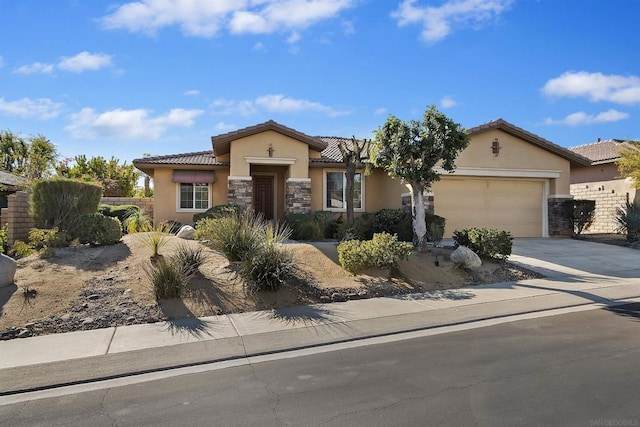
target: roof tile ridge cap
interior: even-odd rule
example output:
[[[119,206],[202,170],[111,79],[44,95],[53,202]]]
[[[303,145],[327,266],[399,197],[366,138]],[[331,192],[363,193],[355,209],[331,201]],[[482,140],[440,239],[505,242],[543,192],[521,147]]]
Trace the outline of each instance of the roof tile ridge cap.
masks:
[[[210,154],[213,155],[213,151],[211,150],[202,150],[204,151],[189,152],[183,153],[179,153],[163,155],[155,156],[143,157],[133,160],[142,160],[161,159],[173,157],[192,155]]]

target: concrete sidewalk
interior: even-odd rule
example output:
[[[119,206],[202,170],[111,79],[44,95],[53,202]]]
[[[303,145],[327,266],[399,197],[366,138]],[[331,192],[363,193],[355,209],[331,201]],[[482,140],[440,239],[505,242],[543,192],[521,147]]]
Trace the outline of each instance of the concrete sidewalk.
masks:
[[[516,249],[512,261],[532,269],[545,272],[548,278],[478,286],[454,290],[308,306],[292,307],[269,311],[242,313],[195,319],[58,334],[0,342],[0,395],[58,385],[211,362],[403,332],[440,327],[514,315],[591,304],[609,305],[640,297],[640,264],[636,263],[620,272],[610,272],[608,263],[601,272],[591,264],[573,265],[565,259],[563,265],[552,262],[562,259],[560,252],[555,258],[542,259],[526,249],[540,244],[535,239]],[[624,259],[637,259],[640,255],[637,251],[620,248]],[[602,247],[588,247],[591,252],[598,253]]]

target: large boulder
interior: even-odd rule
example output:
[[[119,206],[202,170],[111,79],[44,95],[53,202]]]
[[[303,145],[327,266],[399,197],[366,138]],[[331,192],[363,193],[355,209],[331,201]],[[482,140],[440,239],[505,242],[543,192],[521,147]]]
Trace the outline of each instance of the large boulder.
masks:
[[[0,287],[3,287],[11,285],[14,283],[14,279],[17,268],[17,264],[15,260],[3,254],[0,254]]]
[[[195,230],[192,226],[188,225],[183,225],[177,233],[176,236],[187,240],[193,240],[195,234]]]
[[[479,268],[482,264],[482,262],[478,255],[466,246],[460,246],[450,253],[450,258],[452,262],[461,266],[464,268],[475,269]]]

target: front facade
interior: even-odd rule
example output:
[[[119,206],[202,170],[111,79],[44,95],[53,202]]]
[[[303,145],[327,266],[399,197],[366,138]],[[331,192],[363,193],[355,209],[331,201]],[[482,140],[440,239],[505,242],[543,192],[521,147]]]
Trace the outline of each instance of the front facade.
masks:
[[[154,221],[174,220],[183,223],[191,223],[194,214],[213,206],[230,203],[257,211],[269,219],[283,220],[286,214],[320,211],[345,212],[347,206],[344,198],[345,170],[337,144],[349,139],[337,137],[312,137],[272,121],[212,137],[212,151],[135,159],[133,165],[154,178]],[[432,189],[433,211],[447,219],[446,236],[450,236],[454,230],[469,227],[488,227],[508,230],[516,237],[543,237],[570,233],[557,209],[569,196],[569,172],[571,164],[586,165],[588,160],[499,119],[469,130],[471,142],[458,158],[456,171],[452,174],[445,173]],[[402,182],[392,179],[382,170],[374,169],[369,175],[361,171],[356,175],[355,196],[355,213],[378,211],[385,208],[401,208],[406,203],[408,190]]]
[[[572,168],[570,190],[572,195],[577,199],[595,200],[595,218],[591,227],[584,233],[616,233],[618,229],[616,218],[616,209],[623,206],[628,202],[640,201],[640,193],[634,188],[632,180],[621,176],[616,163],[620,156],[620,151],[626,147],[631,147],[628,141],[612,139],[574,147],[569,149],[590,159],[592,163],[587,166],[580,166]]]

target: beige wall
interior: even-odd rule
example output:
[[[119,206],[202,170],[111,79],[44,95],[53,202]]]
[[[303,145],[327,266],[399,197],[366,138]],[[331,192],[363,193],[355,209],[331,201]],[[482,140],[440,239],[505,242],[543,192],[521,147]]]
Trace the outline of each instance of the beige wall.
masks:
[[[230,155],[230,172],[232,176],[250,176],[250,166],[245,157],[258,157],[269,159],[268,150],[270,143],[274,149],[273,158],[294,158],[295,162],[290,165],[289,177],[296,178],[308,178],[309,154],[309,146],[305,143],[299,141],[274,131],[267,131],[262,133],[235,140],[231,142]]]
[[[608,163],[606,164],[589,166],[571,169],[571,184],[594,182],[600,182],[612,180],[616,180],[620,178],[620,174],[615,163]]]
[[[154,172],[154,221],[158,222],[168,220],[174,220],[186,224],[192,224],[194,214],[202,211],[178,211],[177,207],[178,199],[178,185],[172,181],[173,175],[173,168],[156,168]],[[229,175],[228,170],[222,169],[214,170],[215,182],[210,185],[211,206],[219,205],[227,203],[227,179]],[[175,169],[188,169],[188,167],[179,166]],[[202,170],[203,168],[191,168]]]
[[[375,169],[371,174],[365,176],[365,184],[364,207],[366,212],[374,212],[386,208],[402,208],[402,203],[401,194],[408,192],[408,188],[401,184],[400,180],[393,180],[383,171],[379,169]],[[309,173],[311,180],[312,202],[311,211],[324,210],[324,171],[344,170],[344,168],[337,167],[325,168],[314,167],[310,169]]]
[[[456,163],[457,168],[485,168],[500,169],[549,170],[560,171],[560,177],[556,179],[550,179],[549,191],[551,195],[569,195],[570,175],[570,165],[569,161],[500,130],[492,130],[482,133],[473,135],[469,145],[457,158]],[[491,147],[493,142],[497,138],[501,148],[498,156],[493,155]]]

